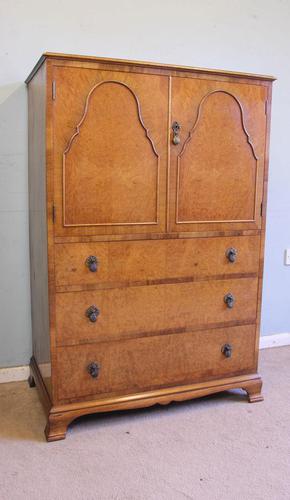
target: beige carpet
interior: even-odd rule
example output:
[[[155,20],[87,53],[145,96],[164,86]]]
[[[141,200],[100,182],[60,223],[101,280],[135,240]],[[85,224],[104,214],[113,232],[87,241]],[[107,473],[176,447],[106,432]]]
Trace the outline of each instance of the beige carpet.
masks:
[[[43,434],[45,418],[35,389],[31,389],[24,383],[0,384],[0,500],[30,499],[48,500],[85,499],[176,500],[180,499],[213,500],[290,500],[290,347],[266,349],[261,352],[260,371],[264,379],[264,403],[248,404],[242,392],[236,391],[189,402],[144,410],[86,417],[72,423],[65,441],[46,443]]]

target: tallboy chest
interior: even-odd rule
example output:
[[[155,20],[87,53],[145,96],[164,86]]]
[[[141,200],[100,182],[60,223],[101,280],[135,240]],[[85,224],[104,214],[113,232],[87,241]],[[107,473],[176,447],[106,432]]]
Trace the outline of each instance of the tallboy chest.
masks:
[[[30,383],[38,385],[48,416],[46,435],[48,440],[64,439],[69,422],[80,415],[112,410],[133,408],[194,398],[232,388],[244,388],[251,401],[261,401],[261,379],[257,372],[264,241],[272,77],[184,67],[48,53],[42,57],[28,78],[29,126],[30,240],[33,340]]]

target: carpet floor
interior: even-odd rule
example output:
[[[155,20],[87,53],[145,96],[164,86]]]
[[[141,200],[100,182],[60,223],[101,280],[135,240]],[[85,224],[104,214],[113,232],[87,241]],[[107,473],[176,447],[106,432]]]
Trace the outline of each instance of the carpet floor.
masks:
[[[208,500],[290,500],[290,347],[262,350],[260,360],[260,372],[264,380],[264,403],[248,404],[243,391],[234,391],[187,402],[142,410],[82,417],[71,424],[65,441],[46,443],[43,434],[45,417],[35,388],[31,390],[25,382],[0,384],[0,500],[7,500],[94,500],[177,500],[181,499]]]

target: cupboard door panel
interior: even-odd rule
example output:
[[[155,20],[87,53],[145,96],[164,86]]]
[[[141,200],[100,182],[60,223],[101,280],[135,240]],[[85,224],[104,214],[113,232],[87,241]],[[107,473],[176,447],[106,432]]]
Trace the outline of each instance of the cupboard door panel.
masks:
[[[54,155],[56,168],[55,187],[57,193],[56,208],[56,234],[112,234],[128,232],[160,231],[164,230],[165,207],[165,171],[167,160],[168,79],[161,76],[136,74],[117,71],[96,70],[66,66],[53,68],[57,91],[54,107]]]
[[[180,142],[177,146],[171,141],[171,173],[170,212],[171,230],[181,231],[259,228],[261,220],[260,211],[262,192],[266,116],[265,112],[266,88],[262,86],[184,78],[172,78],[172,122],[177,121],[181,127],[180,132]]]

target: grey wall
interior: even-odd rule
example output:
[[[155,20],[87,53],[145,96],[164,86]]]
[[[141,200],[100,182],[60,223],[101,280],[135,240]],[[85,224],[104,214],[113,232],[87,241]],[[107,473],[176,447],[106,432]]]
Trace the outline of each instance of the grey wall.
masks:
[[[290,175],[288,145],[290,138],[290,2],[286,0],[125,0],[82,0],[51,0],[44,2],[37,0],[0,0],[0,233],[1,237],[0,256],[0,366],[27,364],[31,351],[31,336],[29,282],[27,178],[27,115],[26,90],[23,81],[42,52],[47,51],[74,53],[164,62],[277,75],[278,80],[274,85],[267,234],[262,326],[263,335],[290,331],[290,268],[283,265],[283,250],[290,245]]]

